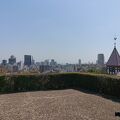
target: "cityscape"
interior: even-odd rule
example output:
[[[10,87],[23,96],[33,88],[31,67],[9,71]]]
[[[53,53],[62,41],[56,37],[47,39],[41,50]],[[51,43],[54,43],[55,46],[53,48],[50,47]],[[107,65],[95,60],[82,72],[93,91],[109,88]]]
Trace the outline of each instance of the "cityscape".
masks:
[[[120,120],[120,0],[0,0],[0,120]]]
[[[83,65],[81,59],[77,60],[79,61],[75,63],[77,64],[71,64],[66,62],[66,64],[62,64],[56,63],[58,62],[53,59],[50,60],[48,59],[45,60],[40,62],[35,62],[35,61],[32,55],[24,55],[24,60],[22,63],[21,61],[17,62],[17,58],[13,55],[12,54],[8,60],[2,60],[2,63],[0,65],[0,73],[10,74],[11,73],[28,73],[26,72],[31,73],[54,73],[71,72],[89,72],[93,70],[94,73],[94,70],[99,71],[105,70],[105,61],[104,54],[98,54],[96,62],[96,64],[92,63],[84,64]]]

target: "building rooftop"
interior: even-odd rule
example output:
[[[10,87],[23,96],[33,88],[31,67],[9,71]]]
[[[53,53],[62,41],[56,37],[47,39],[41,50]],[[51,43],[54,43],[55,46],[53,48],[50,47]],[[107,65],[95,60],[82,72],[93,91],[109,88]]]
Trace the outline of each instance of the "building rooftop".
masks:
[[[113,51],[106,65],[109,66],[120,66],[120,56],[115,46],[113,50]]]

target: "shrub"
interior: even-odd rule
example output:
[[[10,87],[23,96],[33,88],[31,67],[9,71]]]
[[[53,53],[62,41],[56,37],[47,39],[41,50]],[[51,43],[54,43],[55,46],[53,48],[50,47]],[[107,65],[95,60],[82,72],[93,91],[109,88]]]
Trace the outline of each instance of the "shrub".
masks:
[[[60,74],[53,74],[43,75],[45,74],[37,75],[16,75],[4,76],[0,76],[0,93],[4,93],[19,92],[29,91],[44,90],[52,90],[69,89],[80,89],[80,88],[89,90],[104,94],[120,97],[120,78],[115,76],[104,75],[98,74],[94,74],[86,73],[88,74],[82,73],[64,73]]]

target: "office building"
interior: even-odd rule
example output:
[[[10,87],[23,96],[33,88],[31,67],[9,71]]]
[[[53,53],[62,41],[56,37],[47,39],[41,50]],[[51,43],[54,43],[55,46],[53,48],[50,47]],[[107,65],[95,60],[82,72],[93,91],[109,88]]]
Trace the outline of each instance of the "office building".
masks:
[[[49,60],[48,59],[44,61],[44,65],[49,65]]]
[[[98,54],[97,64],[101,66],[104,66],[104,54]]]
[[[78,60],[78,65],[81,66],[81,59]]]
[[[50,65],[52,66],[56,66],[57,64],[57,62],[53,59],[51,59]]]
[[[10,65],[14,65],[16,62],[16,56],[15,58],[12,54],[9,59],[10,60],[8,60]]]
[[[3,66],[7,65],[7,60],[2,60],[2,64]]]
[[[17,65],[14,65],[12,68],[12,72],[18,72],[19,68]]]
[[[42,73],[46,71],[49,71],[50,70],[50,66],[48,65],[40,65],[39,67],[39,71]]]
[[[31,66],[32,62],[32,56],[30,55],[24,55],[24,65],[29,66]]]

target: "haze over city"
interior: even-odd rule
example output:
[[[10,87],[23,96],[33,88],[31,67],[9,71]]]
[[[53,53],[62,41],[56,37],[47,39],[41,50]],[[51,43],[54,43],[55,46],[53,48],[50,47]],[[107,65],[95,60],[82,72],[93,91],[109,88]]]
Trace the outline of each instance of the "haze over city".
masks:
[[[22,60],[24,54],[29,54],[33,55],[36,61],[40,61],[44,59],[54,59],[61,63],[69,62],[72,63],[76,63],[80,57],[83,63],[88,62],[96,62],[97,54],[102,52],[105,56],[106,62],[112,51],[113,47],[114,40],[114,36],[118,36],[117,44],[117,48],[120,52],[120,25],[119,23],[120,19],[120,15],[119,13],[120,9],[119,4],[120,6],[120,0],[90,0],[58,0],[60,1],[52,0],[22,0],[18,1],[14,0],[8,0],[6,1],[0,1],[0,45],[1,43],[0,52],[0,61],[3,59],[7,59],[12,54],[16,56],[18,60]]]

